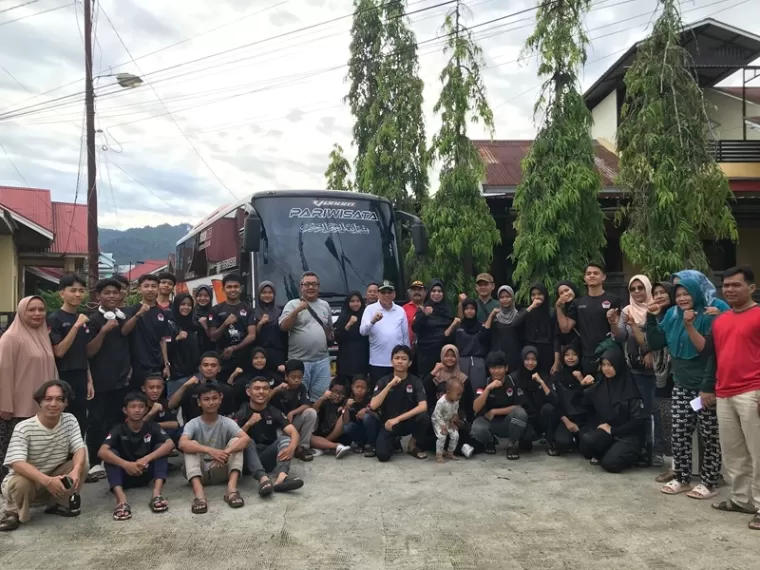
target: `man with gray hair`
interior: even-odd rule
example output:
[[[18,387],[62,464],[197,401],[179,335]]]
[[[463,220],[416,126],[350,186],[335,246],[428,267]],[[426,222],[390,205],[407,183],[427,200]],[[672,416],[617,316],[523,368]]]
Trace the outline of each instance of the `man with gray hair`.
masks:
[[[312,401],[318,400],[329,387],[331,377],[328,347],[334,340],[330,305],[326,301],[319,299],[319,279],[316,273],[308,271],[302,274],[300,282],[301,297],[290,301],[285,305],[279,320],[281,330],[289,332],[288,347],[288,359],[301,360],[305,366],[303,382]]]

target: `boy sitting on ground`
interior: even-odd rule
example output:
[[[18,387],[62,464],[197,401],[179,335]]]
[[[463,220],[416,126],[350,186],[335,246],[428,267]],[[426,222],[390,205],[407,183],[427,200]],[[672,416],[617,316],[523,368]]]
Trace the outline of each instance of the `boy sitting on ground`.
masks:
[[[251,442],[244,452],[245,465],[259,485],[259,496],[269,496],[273,491],[282,492],[296,490],[303,486],[303,480],[289,476],[290,463],[299,443],[299,436],[295,427],[289,422],[281,411],[269,403],[271,390],[268,379],[263,377],[254,377],[246,390],[250,400],[243,405],[235,416],[239,427],[251,437]],[[274,486],[268,472],[275,475]]]
[[[184,427],[179,446],[184,454],[185,473],[192,486],[195,497],[191,509],[194,515],[208,512],[208,505],[203,485],[228,483],[224,500],[232,508],[240,508],[245,504],[237,489],[237,485],[243,468],[243,452],[251,442],[249,436],[231,419],[220,415],[219,410],[223,403],[223,397],[218,383],[207,383],[197,387],[198,403],[201,409],[201,415],[188,422]]]
[[[151,374],[146,377],[142,387],[142,391],[145,395],[147,399],[147,407],[143,420],[146,422],[155,422],[169,435],[176,444],[180,435],[179,425],[175,412],[169,408],[168,401],[162,395],[164,390],[165,382],[162,376],[157,374]]]
[[[313,456],[310,450],[312,436],[317,422],[317,413],[311,406],[306,387],[302,384],[305,368],[303,362],[292,358],[285,363],[285,382],[276,387],[270,394],[271,403],[285,414],[288,421],[292,423],[299,433],[300,441],[294,456],[301,461],[313,461]]]
[[[340,459],[351,451],[350,445],[345,445],[338,440],[344,439],[343,406],[346,396],[346,387],[339,383],[334,383],[312,406],[318,415],[317,426],[313,435],[311,444],[314,449],[325,451],[334,451],[336,459]]]
[[[154,514],[168,511],[168,503],[161,493],[168,474],[168,456],[174,448],[174,443],[164,429],[158,423],[145,420],[148,407],[148,400],[144,394],[133,392],[125,397],[123,411],[126,417],[126,422],[113,427],[99,450],[98,456],[105,464],[105,468],[110,488],[115,497],[116,507],[113,513],[113,519],[119,521],[131,519],[131,509],[124,490],[146,486],[153,482],[153,494],[149,505]]]

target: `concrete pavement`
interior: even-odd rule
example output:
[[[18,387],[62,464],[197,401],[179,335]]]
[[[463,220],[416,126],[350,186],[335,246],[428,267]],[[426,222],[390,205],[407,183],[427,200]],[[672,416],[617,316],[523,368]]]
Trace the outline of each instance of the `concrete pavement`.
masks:
[[[192,492],[178,471],[172,473],[164,492],[171,505],[170,512],[155,516],[148,509],[149,490],[130,491],[133,519],[117,523],[110,518],[114,504],[104,482],[85,485],[82,516],[67,520],[35,511],[32,521],[14,532],[0,534],[0,566],[3,570],[96,569],[219,570],[223,569],[360,570],[392,569],[469,570],[497,567],[501,570],[645,570],[745,570],[758,567],[758,533],[747,528],[750,516],[717,512],[706,502],[660,494],[653,469],[642,469],[621,475],[607,474],[577,456],[550,458],[540,448],[517,462],[507,462],[503,453],[436,465],[434,460],[419,461],[407,456],[396,456],[387,464],[352,455],[338,461],[332,456],[322,456],[307,464],[294,461],[293,474],[306,480],[301,491],[260,500],[249,477],[240,488],[247,505],[235,511],[222,502],[223,486],[208,489],[209,514],[191,515]]]

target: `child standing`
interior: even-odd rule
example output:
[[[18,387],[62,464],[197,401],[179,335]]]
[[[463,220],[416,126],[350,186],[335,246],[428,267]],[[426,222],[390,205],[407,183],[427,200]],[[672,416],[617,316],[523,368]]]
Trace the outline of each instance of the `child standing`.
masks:
[[[464,388],[462,382],[454,379],[449,379],[446,384],[446,393],[438,400],[431,419],[436,438],[436,463],[445,463],[444,459],[457,460],[453,453],[458,443],[459,437],[458,427],[460,423],[459,414],[459,402],[462,396]],[[449,442],[448,451],[446,451],[446,441],[448,437]]]

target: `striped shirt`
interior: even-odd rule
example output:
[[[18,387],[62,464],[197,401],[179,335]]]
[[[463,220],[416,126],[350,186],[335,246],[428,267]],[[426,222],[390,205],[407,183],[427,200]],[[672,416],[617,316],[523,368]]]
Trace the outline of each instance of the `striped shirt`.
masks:
[[[63,413],[58,423],[54,428],[50,429],[41,424],[36,416],[23,421],[16,425],[11,437],[4,463],[11,470],[2,483],[2,491],[5,496],[5,488],[9,480],[14,474],[12,464],[16,462],[27,462],[44,474],[48,475],[65,462],[77,451],[85,447],[77,420],[72,414]]]

